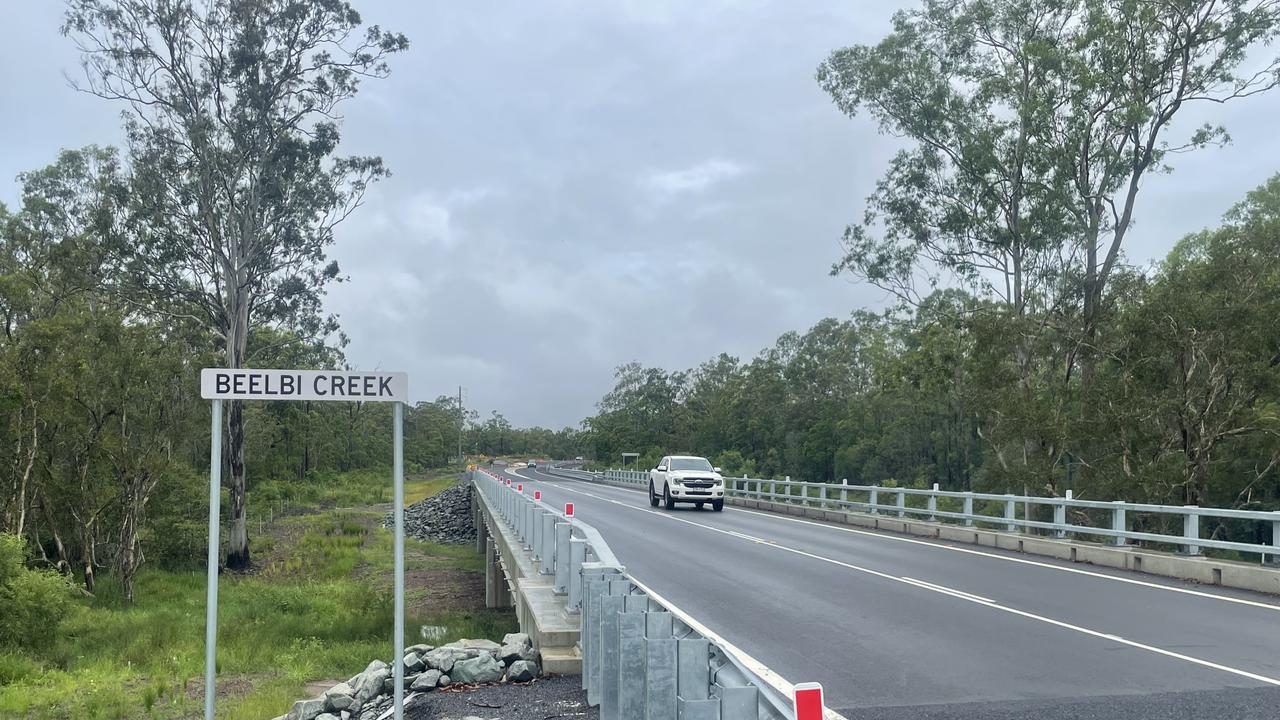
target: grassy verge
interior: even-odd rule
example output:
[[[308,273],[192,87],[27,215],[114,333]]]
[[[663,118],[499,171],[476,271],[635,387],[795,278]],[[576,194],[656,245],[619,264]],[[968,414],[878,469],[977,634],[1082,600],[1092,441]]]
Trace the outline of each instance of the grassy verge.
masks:
[[[380,506],[323,509],[273,519],[255,540],[255,573],[223,576],[219,588],[219,718],[265,720],[285,712],[310,681],[346,678],[361,670],[373,657],[390,657],[392,627],[392,537],[379,526],[384,510]],[[147,570],[138,579],[135,605],[114,594],[111,578],[103,578],[97,597],[79,602],[61,627],[56,646],[42,658],[0,653],[0,718],[199,718],[203,694],[205,579],[203,572],[182,573]],[[444,546],[409,540],[405,548],[409,605],[406,642],[418,642],[417,629],[424,624],[444,626],[451,637],[497,637],[514,629],[514,615],[484,610],[482,598],[469,591],[483,572],[482,560],[470,546]],[[422,478],[413,483],[413,496],[420,499],[449,485],[449,477]]]

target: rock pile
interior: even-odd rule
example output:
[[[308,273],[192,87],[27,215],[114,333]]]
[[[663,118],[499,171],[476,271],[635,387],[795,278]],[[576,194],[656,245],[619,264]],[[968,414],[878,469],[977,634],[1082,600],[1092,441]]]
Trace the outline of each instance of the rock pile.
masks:
[[[471,513],[471,500],[472,486],[468,483],[461,483],[452,486],[426,499],[405,508],[405,534],[416,539],[446,544],[464,544],[475,542],[476,530]],[[389,512],[384,521],[384,526],[390,528],[395,520]]]
[[[406,648],[403,660],[406,705],[415,694],[454,684],[477,684],[503,682],[529,682],[539,675],[540,669],[529,636],[523,632],[505,635],[501,644],[488,640],[461,640],[438,647],[422,644]],[[375,720],[393,703],[394,675],[392,665],[375,659],[360,673],[346,681],[333,686],[319,697],[295,702],[289,713],[275,720]]]

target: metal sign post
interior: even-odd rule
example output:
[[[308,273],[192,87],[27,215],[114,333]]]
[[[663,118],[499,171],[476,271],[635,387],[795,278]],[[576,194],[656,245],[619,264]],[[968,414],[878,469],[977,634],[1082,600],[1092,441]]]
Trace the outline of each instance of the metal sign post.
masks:
[[[212,401],[211,423],[210,493],[206,625],[206,659],[204,719],[215,720],[218,577],[220,554],[220,508],[223,400],[299,400],[393,402],[394,568],[394,636],[393,640],[394,720],[403,720],[404,678],[404,534],[403,407],[408,398],[408,378],[403,372],[381,372],[206,368],[201,371],[201,397]]]

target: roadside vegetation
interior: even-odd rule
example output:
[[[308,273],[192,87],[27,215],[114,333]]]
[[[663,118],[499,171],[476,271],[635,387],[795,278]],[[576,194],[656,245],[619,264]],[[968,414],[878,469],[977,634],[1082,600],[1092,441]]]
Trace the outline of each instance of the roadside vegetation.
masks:
[[[219,604],[219,718],[263,720],[280,714],[306,692],[307,682],[344,679],[363,669],[371,659],[390,655],[392,629],[392,537],[379,525],[387,509],[389,482],[368,482],[381,473],[358,472],[335,476],[332,483],[316,486],[303,505],[287,505],[255,535],[255,565],[251,573],[223,575]],[[199,716],[203,695],[205,576],[203,572],[144,568],[136,579],[136,599],[129,603],[115,583],[103,582],[94,597],[83,597],[55,573],[22,570],[21,544],[10,534],[0,546],[0,601],[27,614],[0,619],[0,677],[0,718],[186,718]],[[418,642],[421,625],[442,626],[446,637],[499,637],[516,629],[513,614],[483,609],[481,556],[470,546],[443,546],[411,539],[406,539],[406,565],[409,577],[406,644]],[[456,481],[453,472],[417,476],[406,483],[406,497],[424,498]],[[415,586],[418,577],[430,578],[429,586]]]

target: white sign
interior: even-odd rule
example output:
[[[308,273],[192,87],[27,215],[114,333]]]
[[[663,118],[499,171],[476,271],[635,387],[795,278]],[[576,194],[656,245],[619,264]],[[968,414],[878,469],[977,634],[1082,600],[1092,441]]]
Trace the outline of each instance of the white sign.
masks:
[[[236,369],[204,368],[201,372],[201,396],[205,399],[351,401],[371,402],[408,402],[408,379],[406,373],[326,370]]]

